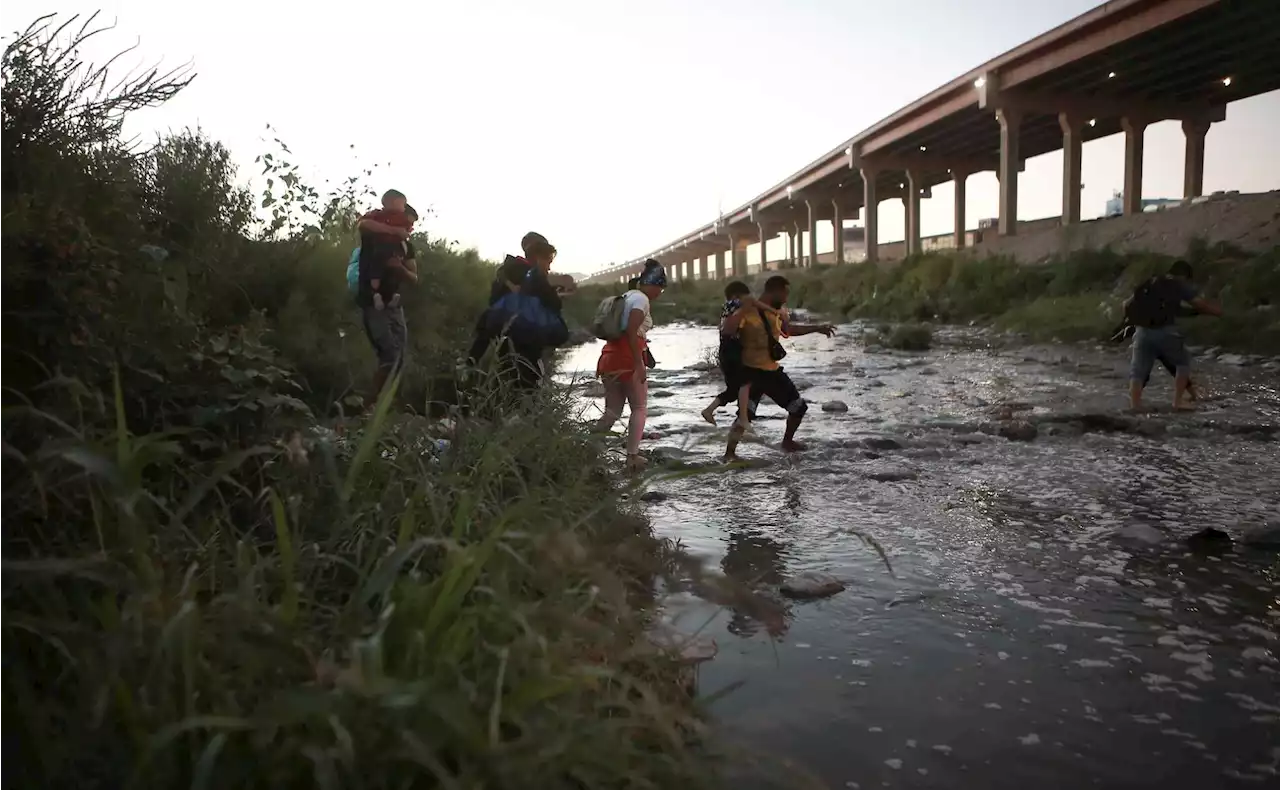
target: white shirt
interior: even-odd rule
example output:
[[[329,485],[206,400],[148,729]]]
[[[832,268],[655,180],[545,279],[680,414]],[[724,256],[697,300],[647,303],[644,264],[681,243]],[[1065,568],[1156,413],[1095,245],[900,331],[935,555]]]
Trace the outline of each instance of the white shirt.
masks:
[[[645,316],[638,332],[639,337],[644,338],[653,325],[650,300],[644,293],[638,290],[627,291],[623,298],[625,307],[622,327],[624,331],[629,324],[632,311],[641,310]]]

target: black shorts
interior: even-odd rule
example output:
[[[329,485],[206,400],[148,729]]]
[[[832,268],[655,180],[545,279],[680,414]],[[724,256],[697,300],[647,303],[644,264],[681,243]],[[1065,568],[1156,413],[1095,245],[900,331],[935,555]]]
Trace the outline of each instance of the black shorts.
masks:
[[[745,368],[751,382],[750,403],[750,416],[754,418],[759,402],[766,396],[790,414],[803,413],[804,401],[795,385],[782,368],[774,370],[763,370],[752,368]]]
[[[739,389],[750,381],[749,369],[742,365],[721,360],[720,367],[726,387],[717,397],[717,402],[726,405],[737,401]]]

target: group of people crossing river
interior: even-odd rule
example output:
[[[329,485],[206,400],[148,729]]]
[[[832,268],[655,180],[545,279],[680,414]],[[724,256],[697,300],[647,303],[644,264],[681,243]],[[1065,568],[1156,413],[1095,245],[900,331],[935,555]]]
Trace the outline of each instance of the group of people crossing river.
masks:
[[[737,280],[726,285],[719,326],[719,364],[726,386],[702,411],[702,418],[715,425],[717,409],[736,403],[738,412],[730,429],[724,459],[730,462],[762,399],[768,397],[788,413],[781,448],[788,453],[805,449],[795,436],[809,407],[780,363],[787,353],[780,339],[815,333],[835,335],[833,325],[793,323],[786,308],[791,285],[785,276],[769,276],[757,298],[746,283]],[[497,271],[486,308],[478,318],[467,360],[470,370],[489,369],[496,378],[494,390],[521,399],[536,390],[544,378],[543,357],[548,350],[564,345],[570,335],[562,315],[562,296],[574,290],[573,279],[550,271],[558,251],[543,235],[530,231],[521,241],[522,256],[508,255]],[[374,397],[403,362],[408,337],[399,295],[401,285],[418,283],[418,272],[409,238],[417,216],[403,194],[392,189],[383,196],[381,208],[364,215],[358,223],[361,239],[348,267],[348,284],[361,310],[363,326],[378,359]],[[624,404],[631,407],[625,442],[627,467],[633,471],[646,465],[640,450],[647,415],[648,370],[657,365],[647,343],[653,323],[652,304],[667,288],[668,276],[661,263],[650,258],[624,294],[606,298],[598,307],[591,329],[604,343],[595,369],[604,386],[604,408],[595,428],[608,432],[620,418]],[[1194,312],[1221,315],[1219,306],[1200,297],[1191,284],[1191,266],[1178,260],[1167,273],[1143,281],[1124,304],[1125,321],[1120,331],[1133,330],[1130,394],[1131,408],[1142,409],[1142,392],[1157,361],[1176,375],[1174,409],[1183,409],[1196,394],[1190,380],[1190,357],[1173,320],[1188,307]]]
[[[759,299],[752,296],[748,284],[736,280],[725,287],[725,299],[720,322],[719,364],[727,386],[702,413],[703,418],[715,425],[715,411],[721,407],[737,402],[738,412],[730,431],[724,460],[736,460],[736,448],[765,396],[788,413],[782,448],[790,453],[804,448],[794,437],[809,407],[781,365],[786,352],[779,339],[814,333],[832,336],[836,330],[830,324],[799,324],[791,322],[785,308],[791,283],[779,274],[767,279]],[[647,335],[653,324],[650,303],[661,295],[667,284],[666,272],[660,263],[650,258],[625,294],[602,301],[593,324],[594,333],[605,341],[596,369],[605,386],[605,408],[596,428],[607,431],[619,419],[624,401],[631,406],[626,448],[628,469],[637,469],[645,464],[639,449],[645,423],[648,387],[647,370],[656,364],[648,348]]]

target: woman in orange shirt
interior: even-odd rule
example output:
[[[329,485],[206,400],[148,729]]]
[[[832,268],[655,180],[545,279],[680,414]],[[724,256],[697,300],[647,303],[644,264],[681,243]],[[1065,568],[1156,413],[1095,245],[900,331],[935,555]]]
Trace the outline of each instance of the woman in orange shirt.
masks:
[[[597,364],[597,374],[602,379],[605,390],[605,412],[596,425],[597,432],[609,431],[620,417],[624,402],[630,406],[626,448],[628,470],[639,470],[645,463],[639,449],[647,414],[647,332],[652,328],[651,301],[661,295],[667,284],[666,273],[661,264],[651,258],[646,263],[636,287],[624,296],[625,333],[619,337],[606,343]]]

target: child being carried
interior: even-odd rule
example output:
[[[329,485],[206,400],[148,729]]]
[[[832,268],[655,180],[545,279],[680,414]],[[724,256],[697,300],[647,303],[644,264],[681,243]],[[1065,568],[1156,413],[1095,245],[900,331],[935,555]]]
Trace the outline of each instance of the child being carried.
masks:
[[[726,333],[726,323],[729,318],[754,310],[759,310],[767,314],[779,312],[772,307],[756,300],[751,295],[749,286],[741,281],[732,281],[724,289],[725,300],[720,319],[719,365],[727,387],[701,412],[702,418],[712,425],[716,425],[715,410],[736,400],[738,404],[737,424],[745,429],[749,424],[750,372],[742,363],[742,347],[737,332]]]

